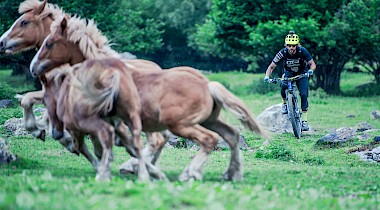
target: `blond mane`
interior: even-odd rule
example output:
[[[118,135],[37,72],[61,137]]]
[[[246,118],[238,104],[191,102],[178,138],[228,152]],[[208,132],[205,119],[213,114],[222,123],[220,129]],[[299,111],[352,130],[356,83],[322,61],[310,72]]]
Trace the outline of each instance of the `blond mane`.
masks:
[[[42,10],[42,15],[47,14],[52,14],[54,20],[57,17],[59,17],[65,14],[65,12],[57,5],[49,3],[47,3],[43,11]],[[43,3],[37,0],[25,0],[24,2],[20,3],[20,5],[18,11],[21,14],[23,14],[32,10],[39,6],[39,5]]]
[[[93,20],[89,20],[83,19],[77,16],[72,16],[70,17],[66,16],[67,22],[67,39],[74,43],[78,43],[79,48],[87,60],[88,59],[98,59],[105,58],[109,57],[120,58],[119,54],[111,48],[107,37],[102,34]],[[65,16],[61,16],[54,21],[51,25],[51,33],[55,33],[60,27],[60,24]]]

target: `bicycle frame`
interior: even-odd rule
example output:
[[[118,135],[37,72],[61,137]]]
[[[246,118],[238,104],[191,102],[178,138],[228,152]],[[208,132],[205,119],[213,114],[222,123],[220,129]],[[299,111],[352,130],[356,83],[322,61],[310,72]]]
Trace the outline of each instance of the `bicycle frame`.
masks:
[[[286,97],[286,101],[288,112],[288,117],[292,125],[293,131],[294,134],[296,138],[300,138],[301,136],[302,131],[301,126],[301,117],[302,113],[299,108],[298,101],[298,96],[295,81],[300,79],[304,77],[308,77],[307,73],[303,74],[297,76],[288,78],[284,77],[285,78],[279,78],[271,79],[270,82],[275,84],[279,81],[286,81],[287,83],[287,88],[285,91]]]

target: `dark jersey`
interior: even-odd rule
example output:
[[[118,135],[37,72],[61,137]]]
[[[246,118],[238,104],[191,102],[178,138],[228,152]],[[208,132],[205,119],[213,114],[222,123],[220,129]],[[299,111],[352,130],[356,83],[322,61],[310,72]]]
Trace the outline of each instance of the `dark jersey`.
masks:
[[[312,58],[310,54],[305,47],[297,46],[296,53],[293,55],[289,54],[288,50],[286,47],[280,50],[276,55],[272,61],[277,65],[282,61],[283,61],[283,66],[285,73],[288,71],[288,73],[295,74],[307,73],[308,67],[307,62],[311,60],[312,60]]]

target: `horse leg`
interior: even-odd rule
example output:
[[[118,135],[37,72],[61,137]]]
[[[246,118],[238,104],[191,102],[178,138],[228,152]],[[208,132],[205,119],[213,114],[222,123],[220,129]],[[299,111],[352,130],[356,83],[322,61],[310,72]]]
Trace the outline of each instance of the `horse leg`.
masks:
[[[98,168],[99,162],[97,158],[93,156],[93,155],[88,149],[88,148],[85,143],[84,138],[84,133],[77,131],[70,131],[71,135],[73,138],[75,142],[76,146],[81,154],[83,154],[86,158],[91,164],[96,172],[98,171]]]
[[[201,123],[203,124],[201,125],[209,129],[218,133],[228,144],[230,148],[231,154],[230,163],[228,168],[222,177],[224,180],[228,180],[239,181],[243,179],[242,158],[241,152],[239,146],[239,135],[238,131],[230,126],[219,120],[215,120],[217,121]]]
[[[139,181],[149,181],[149,175],[142,152],[143,143],[141,139],[141,120],[139,112],[133,112],[132,110],[122,109],[120,115],[123,116],[129,116],[130,121],[126,121],[128,124],[128,126],[123,122],[118,123],[115,127],[116,132],[119,136],[122,143],[126,149],[127,152],[133,157],[137,157],[138,167],[134,167],[137,172]],[[156,176],[162,176],[162,174],[155,174],[155,172],[160,170],[154,170],[153,173]],[[128,129],[132,135],[132,139],[128,134]]]
[[[162,150],[169,138],[169,135],[164,135],[164,136],[159,132],[145,132],[145,133],[147,137],[147,144],[142,153],[145,160],[153,164],[154,165],[157,161],[160,155]],[[123,174],[134,173],[136,172],[136,165],[138,164],[138,160],[134,158],[131,158],[120,166],[119,169],[119,173]]]
[[[204,165],[208,159],[211,152],[217,143],[219,136],[218,134],[205,128],[200,125],[195,125],[193,126],[180,126],[170,127],[170,131],[175,134],[182,137],[190,139],[196,142],[201,146],[201,150],[196,154],[190,163],[179,177],[179,181],[198,180],[202,179],[202,172]]]
[[[102,145],[97,137],[93,135],[90,135],[90,138],[92,143],[94,147],[94,152],[95,154],[99,161],[101,159],[103,151],[103,149]]]
[[[44,141],[46,133],[45,129],[49,126],[45,123],[37,123],[33,111],[33,105],[36,103],[42,103],[42,99],[45,91],[41,89],[41,91],[30,92],[21,98],[20,96],[19,99],[21,99],[21,106],[23,107],[24,117],[24,123],[25,129],[29,132],[34,136]]]

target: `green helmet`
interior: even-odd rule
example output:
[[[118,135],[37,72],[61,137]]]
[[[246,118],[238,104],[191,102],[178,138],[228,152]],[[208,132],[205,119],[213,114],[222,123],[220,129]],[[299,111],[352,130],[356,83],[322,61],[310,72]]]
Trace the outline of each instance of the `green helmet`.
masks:
[[[289,31],[289,33],[285,38],[285,44],[295,45],[300,43],[300,40],[298,35],[294,33],[296,32],[293,31]]]

